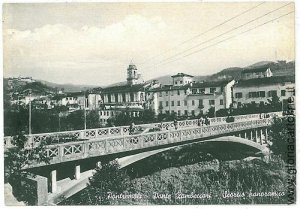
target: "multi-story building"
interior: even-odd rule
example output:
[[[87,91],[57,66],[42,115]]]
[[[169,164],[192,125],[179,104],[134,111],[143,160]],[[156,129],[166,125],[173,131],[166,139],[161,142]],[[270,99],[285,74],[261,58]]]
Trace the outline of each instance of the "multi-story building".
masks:
[[[131,63],[127,69],[127,80],[126,84],[107,87],[102,89],[102,94],[103,102],[101,105],[101,109],[99,112],[100,120],[103,124],[107,123],[107,118],[114,116],[120,112],[125,111],[129,114],[133,116],[138,116],[147,106],[146,95],[146,91],[159,85],[156,81],[148,82],[144,82],[138,70],[135,65]]]
[[[275,95],[279,97],[280,101],[286,100],[289,96],[294,96],[295,82],[295,76],[278,76],[274,77],[270,77],[260,78],[248,79],[239,81],[234,85],[233,92],[235,106],[238,107],[242,106],[244,104],[250,104],[248,103],[257,104],[267,104],[271,98]]]
[[[232,102],[232,98],[231,89],[234,83],[234,80],[227,80],[211,82],[207,82],[195,83],[192,76],[186,74],[180,73],[172,77],[173,79],[173,85],[162,86],[151,90],[147,94],[150,107],[154,110],[155,114],[176,114],[177,116],[188,115],[195,115],[207,113],[210,108],[214,106],[214,111],[218,111],[220,109],[224,109],[228,108]]]

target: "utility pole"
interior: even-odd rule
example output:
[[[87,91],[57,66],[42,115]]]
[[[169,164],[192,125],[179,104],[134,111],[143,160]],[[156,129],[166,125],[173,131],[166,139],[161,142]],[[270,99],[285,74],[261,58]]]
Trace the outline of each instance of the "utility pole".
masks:
[[[32,91],[33,90],[29,89],[29,135],[31,135],[31,95]]]
[[[84,130],[86,130],[86,99],[85,90],[84,93]]]

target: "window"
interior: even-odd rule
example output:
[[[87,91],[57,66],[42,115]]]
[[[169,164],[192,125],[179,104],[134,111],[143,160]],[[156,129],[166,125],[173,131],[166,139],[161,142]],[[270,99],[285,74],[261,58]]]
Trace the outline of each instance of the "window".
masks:
[[[260,91],[259,93],[259,97],[265,97],[265,91]]]
[[[235,92],[235,97],[238,98],[242,98],[242,92],[237,92],[236,94]]]
[[[239,101],[237,104],[238,107],[241,107],[242,105],[241,101],[240,103]]]
[[[108,94],[108,103],[111,103],[111,96],[112,95]]]
[[[169,102],[167,100],[166,102],[166,107],[170,106],[169,105]]]
[[[169,115],[171,113],[167,110],[164,112]]]
[[[184,94],[187,95],[187,90],[184,90]]]
[[[177,106],[180,106],[180,101],[177,101]]]
[[[171,114],[174,114],[174,110],[173,111],[172,109]]]
[[[159,97],[162,97],[162,92],[159,92]]]
[[[183,84],[183,81],[180,81],[180,84]]]
[[[199,99],[199,106],[203,106],[203,100],[201,99]]]
[[[125,102],[126,102],[126,97],[125,93],[122,93],[122,101]],[[150,93],[147,94],[150,95]]]
[[[177,95],[180,95],[180,90],[177,90]]]
[[[192,89],[192,94],[196,94],[197,93],[197,89]]]
[[[188,115],[188,111],[186,110],[184,110],[184,114],[187,115]]]
[[[205,89],[203,88],[201,89],[199,89],[200,94],[204,94],[205,93]]]
[[[171,106],[174,106],[174,101],[171,101]]]
[[[166,90],[165,95],[168,96],[168,91],[167,92]]]
[[[133,102],[134,102],[134,93],[130,93],[130,101]]]
[[[118,94],[117,93],[113,96],[115,96],[115,103],[118,103]]]
[[[181,111],[179,109],[178,111],[178,116],[182,115],[181,114]]]
[[[177,84],[177,81],[175,81],[175,84]]]
[[[195,101],[193,99],[192,101],[192,106],[196,105],[195,104]]]
[[[159,103],[159,107],[162,108],[163,106],[163,102],[161,100]]]
[[[216,90],[216,88],[210,88],[210,93],[214,93]]]
[[[285,90],[281,90],[281,96],[286,96],[286,91]]]
[[[277,95],[277,91],[276,90],[272,90],[268,92],[268,97],[278,96]]]
[[[222,99],[220,99],[220,105],[223,105],[224,104],[224,100]]]
[[[191,113],[194,117],[195,114],[195,111],[193,110],[192,109]]]
[[[187,102],[188,101],[184,100],[184,106],[187,106]]]
[[[259,97],[259,92],[249,92],[249,98],[255,98]]]
[[[209,105],[215,105],[215,100],[209,100]]]

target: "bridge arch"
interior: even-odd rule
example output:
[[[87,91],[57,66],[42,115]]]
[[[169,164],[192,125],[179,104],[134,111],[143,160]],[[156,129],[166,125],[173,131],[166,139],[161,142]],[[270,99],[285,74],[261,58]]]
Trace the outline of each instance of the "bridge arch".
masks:
[[[158,149],[140,153],[123,157],[121,158],[117,158],[118,163],[120,164],[120,168],[124,168],[134,163],[155,155],[175,148],[193,144],[198,144],[202,145],[203,150],[209,151],[215,154],[215,156],[218,155],[218,149],[214,152],[213,150],[217,147],[221,148],[223,152],[224,150],[230,148],[235,149],[243,147],[243,150],[245,150],[248,152],[244,154],[247,155],[266,155],[269,153],[269,149],[266,145],[262,145],[252,141],[244,139],[244,138],[233,136],[225,136],[221,137],[215,138],[201,141],[188,143],[165,148]],[[227,150],[230,151],[236,151],[234,150]],[[222,159],[222,156],[218,156],[221,157]]]

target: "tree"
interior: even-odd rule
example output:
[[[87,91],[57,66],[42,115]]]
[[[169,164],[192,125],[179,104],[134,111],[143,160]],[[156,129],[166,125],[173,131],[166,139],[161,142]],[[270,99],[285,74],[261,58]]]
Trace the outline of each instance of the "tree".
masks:
[[[281,109],[282,104],[279,97],[275,94],[273,94],[271,99],[268,99],[268,101],[272,111],[280,111]]]
[[[215,116],[215,107],[212,106],[208,109],[207,116],[211,118]]]
[[[271,151],[276,155],[280,156],[284,159],[286,159],[287,155],[288,139],[292,137],[292,133],[295,137],[295,125],[288,122],[288,117],[283,118],[279,118],[275,117],[272,125],[270,129],[270,142],[271,142],[269,146]],[[293,117],[295,121],[295,117],[290,115],[289,117]]]
[[[95,110],[90,111],[87,115],[87,119],[86,117],[87,123],[87,128],[99,128],[100,124],[99,123],[99,115],[97,111]]]
[[[23,201],[30,205],[36,204],[34,198],[36,190],[33,186],[26,184],[21,184],[30,174],[24,169],[29,166],[33,163],[49,163],[50,159],[49,157],[45,156],[45,143],[46,142],[42,141],[39,146],[34,147],[30,149],[26,148],[27,138],[22,133],[12,138],[12,143],[14,147],[8,149],[5,153],[5,157],[4,161],[5,167],[5,178],[11,185],[13,189],[14,194],[18,200]]]
[[[125,170],[121,170],[119,164],[115,160],[105,164],[102,166],[97,168],[95,173],[90,179],[89,184],[86,189],[85,189],[77,196],[75,204],[86,205],[109,205],[111,200],[107,197],[109,193],[118,194],[123,193],[130,192],[132,187],[130,179]],[[67,199],[63,204],[67,205],[74,204],[74,202],[70,203]]]

